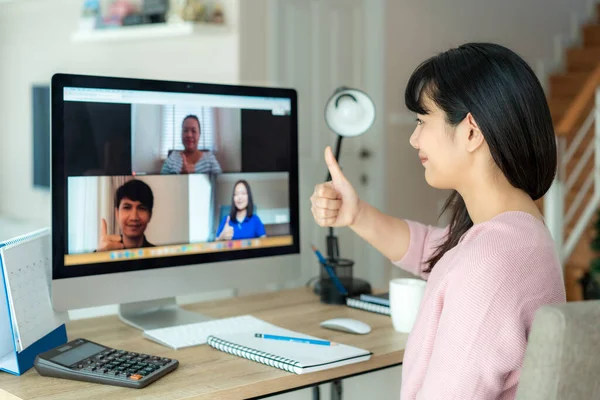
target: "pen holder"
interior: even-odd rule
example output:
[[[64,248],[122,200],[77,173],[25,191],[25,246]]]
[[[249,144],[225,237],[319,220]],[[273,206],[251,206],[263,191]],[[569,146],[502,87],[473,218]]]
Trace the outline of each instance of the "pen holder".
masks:
[[[333,270],[348,293],[347,295],[341,294],[323,266],[320,263],[320,278],[315,287],[315,293],[319,294],[321,302],[327,304],[346,304],[346,298],[366,293],[371,293],[371,288],[368,282],[359,279],[353,278],[353,271],[354,261],[349,259],[334,259],[328,258],[327,263]]]

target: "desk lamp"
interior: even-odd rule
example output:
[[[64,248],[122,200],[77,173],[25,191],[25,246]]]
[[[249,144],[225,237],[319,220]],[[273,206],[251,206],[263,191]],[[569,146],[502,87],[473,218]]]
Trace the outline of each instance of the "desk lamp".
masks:
[[[342,141],[344,137],[350,138],[361,135],[371,127],[375,119],[375,105],[367,94],[357,89],[342,86],[336,89],[325,106],[325,120],[329,128],[338,135],[334,157],[339,162]],[[353,264],[353,260],[341,259],[339,255],[338,239],[334,234],[334,228],[329,226],[329,233],[327,237],[327,259],[337,273],[348,292],[347,296],[354,296],[364,293],[371,293],[371,288],[368,282],[353,277],[343,273],[345,268],[351,271]],[[345,297],[340,294],[333,285],[327,284],[322,277],[315,287],[315,292],[321,294],[321,302],[345,304]],[[326,181],[331,181],[331,176],[328,172]]]

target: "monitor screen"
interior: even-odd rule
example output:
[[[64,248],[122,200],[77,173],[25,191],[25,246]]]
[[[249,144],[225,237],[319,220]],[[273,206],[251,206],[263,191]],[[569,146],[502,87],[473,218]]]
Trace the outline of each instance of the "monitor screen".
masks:
[[[52,82],[53,248],[54,279],[293,253],[299,252],[298,175],[296,93],[290,89],[204,84],[68,75],[55,75]]]

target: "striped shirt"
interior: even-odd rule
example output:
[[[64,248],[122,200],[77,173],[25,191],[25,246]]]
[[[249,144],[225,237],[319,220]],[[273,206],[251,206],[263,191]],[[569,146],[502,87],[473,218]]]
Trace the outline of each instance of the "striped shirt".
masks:
[[[222,171],[220,164],[212,152],[203,152],[203,155],[195,165],[195,173],[221,173]],[[183,166],[183,159],[181,155],[181,151],[173,151],[165,161],[161,170],[161,174],[180,174]]]
[[[410,242],[407,254],[394,264],[428,281],[417,319],[408,338],[403,363],[401,400],[427,400],[431,399],[466,400],[514,400],[534,314],[541,305],[566,303],[565,289],[561,269],[552,238],[544,223],[529,213],[513,211],[503,213],[488,221],[476,224],[465,233],[459,243],[441,258],[430,273],[424,272],[426,261],[447,234],[447,230],[409,221]]]

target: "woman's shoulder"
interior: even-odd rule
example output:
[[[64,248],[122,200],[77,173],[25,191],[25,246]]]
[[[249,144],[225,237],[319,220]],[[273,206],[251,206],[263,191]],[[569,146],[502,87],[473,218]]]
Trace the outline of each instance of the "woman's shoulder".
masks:
[[[168,156],[167,159],[170,160],[176,160],[181,159],[181,151],[179,150],[172,150]]]

